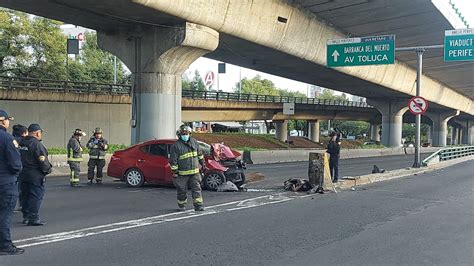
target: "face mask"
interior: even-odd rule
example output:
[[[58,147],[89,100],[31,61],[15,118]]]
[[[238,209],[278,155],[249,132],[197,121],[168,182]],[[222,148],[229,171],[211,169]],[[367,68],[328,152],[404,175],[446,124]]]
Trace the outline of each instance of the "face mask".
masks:
[[[182,135],[180,136],[181,140],[184,140],[182,141],[187,142],[189,139],[189,135]]]

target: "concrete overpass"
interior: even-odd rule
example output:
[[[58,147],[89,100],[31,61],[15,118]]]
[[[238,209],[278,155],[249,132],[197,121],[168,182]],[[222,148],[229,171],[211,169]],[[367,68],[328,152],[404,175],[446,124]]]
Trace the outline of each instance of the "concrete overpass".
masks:
[[[181,122],[180,109],[180,76],[189,64],[198,57],[207,54],[208,57],[270,73],[366,97],[382,114],[382,142],[388,146],[398,146],[401,138],[401,117],[406,111],[406,101],[415,94],[414,54],[397,54],[397,63],[392,65],[328,69],[325,65],[327,39],[349,36],[361,36],[392,33],[397,35],[397,46],[441,44],[444,30],[453,28],[429,0],[409,0],[391,1],[381,0],[365,1],[283,0],[249,1],[230,0],[224,1],[190,0],[119,0],[103,2],[88,0],[0,0],[0,5],[96,29],[99,33],[99,45],[120,57],[134,74],[135,83],[132,120],[136,123],[132,133],[133,141],[148,139],[152,136],[169,137],[174,134],[174,127]],[[440,145],[445,145],[447,121],[460,111],[461,115],[474,116],[474,92],[473,63],[455,63],[447,64],[440,62],[441,52],[427,53],[423,81],[422,95],[431,102],[431,117],[434,122],[435,141]],[[165,110],[174,110],[175,116],[164,116]],[[469,136],[474,135],[474,129],[471,125],[467,130]]]
[[[39,121],[48,131],[47,136],[53,140],[68,140],[70,128],[82,127],[88,131],[98,126],[104,128],[108,137],[112,143],[118,143],[129,144],[130,134],[124,134],[124,129],[129,127],[131,108],[131,89],[129,85],[106,84],[66,81],[0,77],[0,106],[13,112],[20,123],[26,124]],[[181,102],[183,122],[204,121],[233,121],[270,120],[276,122],[277,136],[281,141],[286,141],[286,120],[306,120],[310,122],[310,137],[314,142],[319,142],[319,120],[341,120],[364,121],[370,122],[371,126],[370,134],[373,139],[380,140],[379,128],[382,118],[377,109],[363,102],[320,100],[312,98],[297,98],[282,96],[241,94],[211,91],[206,92],[183,90]],[[453,128],[452,136],[456,136],[450,144],[458,143],[473,144],[474,140],[470,140],[467,131],[470,125],[470,120],[461,116],[448,122]],[[287,102],[295,102],[295,115],[283,115],[283,106]],[[403,123],[414,123],[414,116],[407,111],[403,116]],[[431,126],[435,123],[424,115],[422,122]],[[59,146],[56,142],[45,141],[49,145],[53,147]]]

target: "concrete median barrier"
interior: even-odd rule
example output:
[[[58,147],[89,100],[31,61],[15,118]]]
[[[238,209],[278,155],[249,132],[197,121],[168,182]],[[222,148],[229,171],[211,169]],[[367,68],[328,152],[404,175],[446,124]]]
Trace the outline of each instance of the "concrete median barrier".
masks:
[[[246,162],[247,163],[259,164],[285,162],[290,162],[307,161],[310,152],[325,152],[325,149],[310,149],[294,149],[290,150],[281,150],[259,151],[254,151],[246,152],[246,156],[243,157]],[[374,157],[388,156],[408,154],[414,154],[414,148],[388,148],[384,149],[345,149],[341,150],[340,157],[342,159]],[[437,151],[439,148],[431,147],[426,148],[422,148],[421,153],[431,153]]]

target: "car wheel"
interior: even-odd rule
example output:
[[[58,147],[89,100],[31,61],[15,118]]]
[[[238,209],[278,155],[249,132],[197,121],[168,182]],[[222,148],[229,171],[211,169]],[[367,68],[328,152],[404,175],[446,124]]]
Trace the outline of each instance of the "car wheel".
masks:
[[[141,187],[144,183],[144,177],[142,173],[138,169],[134,168],[132,168],[127,171],[125,175],[125,181],[129,187]]]
[[[225,177],[223,173],[222,172],[214,171],[210,171],[206,173],[204,177],[203,184],[204,188],[208,190],[214,191],[218,190],[216,189],[225,182]]]
[[[245,176],[245,175],[244,172],[240,173],[241,177],[241,181],[235,182],[234,184],[239,188],[243,185],[244,185],[246,179]]]

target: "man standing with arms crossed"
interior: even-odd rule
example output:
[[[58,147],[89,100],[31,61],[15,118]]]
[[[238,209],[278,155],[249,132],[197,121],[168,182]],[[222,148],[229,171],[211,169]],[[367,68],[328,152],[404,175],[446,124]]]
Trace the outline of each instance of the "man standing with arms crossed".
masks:
[[[28,136],[22,139],[20,143],[20,151],[22,159],[23,169],[20,176],[22,181],[21,184],[21,188],[23,223],[29,226],[41,226],[45,224],[45,222],[40,220],[39,215],[39,211],[45,192],[45,177],[52,172],[52,166],[48,159],[48,153],[44,145],[41,143],[43,130],[41,128],[39,124],[31,124],[28,128]]]
[[[88,184],[92,184],[94,177],[94,171],[97,166],[96,179],[97,184],[102,184],[103,169],[106,163],[105,159],[106,151],[108,148],[108,144],[107,140],[102,137],[103,133],[102,129],[98,127],[93,133],[94,134],[90,139],[87,144],[87,146],[89,149],[88,175]]]
[[[177,189],[178,211],[185,211],[185,206],[187,202],[187,192],[188,186],[191,188],[194,208],[195,211],[204,211],[203,205],[203,201],[200,182],[201,180],[200,170],[205,168],[204,158],[200,147],[198,143],[195,139],[190,137],[191,127],[182,124],[177,132],[178,140],[171,146],[169,163],[174,175],[174,184]]]
[[[7,132],[10,122],[14,118],[9,116],[7,112],[0,110],[0,191],[0,255],[18,255],[24,253],[24,250],[13,245],[11,238],[10,229],[12,216],[18,197],[18,187],[17,178],[22,169],[22,166],[20,154],[18,150],[18,144],[11,135]]]

